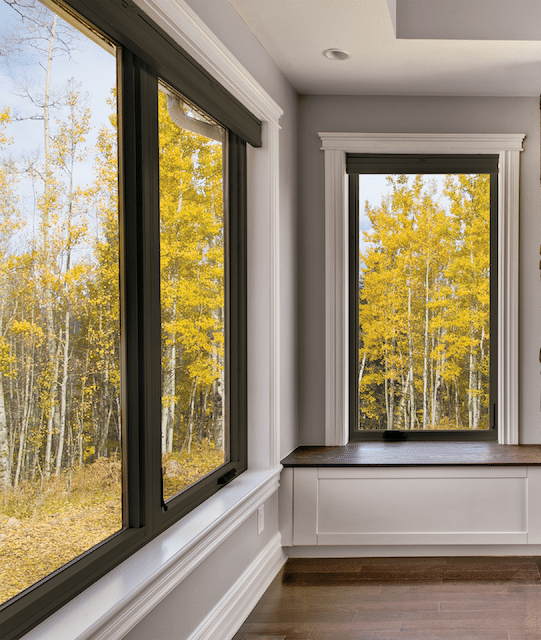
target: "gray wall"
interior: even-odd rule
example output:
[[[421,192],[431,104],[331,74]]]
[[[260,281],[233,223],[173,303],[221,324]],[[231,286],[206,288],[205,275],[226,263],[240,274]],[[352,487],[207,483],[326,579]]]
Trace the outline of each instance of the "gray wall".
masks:
[[[539,273],[540,215],[539,98],[471,97],[324,96],[303,96],[300,101],[299,120],[299,179],[301,204],[299,222],[299,297],[300,355],[299,372],[300,386],[299,444],[324,444],[325,317],[324,300],[324,160],[317,132],[428,133],[525,133],[524,151],[521,155],[520,268],[519,310],[520,324],[520,435],[522,443],[541,443],[540,414],[539,319],[541,315]]]
[[[275,534],[278,526],[278,497],[276,493],[265,504],[265,528],[261,535],[257,536],[256,512],[247,520],[218,548],[185,579],[182,584],[157,605],[144,619],[125,636],[125,640],[186,640],[223,597],[228,590],[240,577],[244,571]]]

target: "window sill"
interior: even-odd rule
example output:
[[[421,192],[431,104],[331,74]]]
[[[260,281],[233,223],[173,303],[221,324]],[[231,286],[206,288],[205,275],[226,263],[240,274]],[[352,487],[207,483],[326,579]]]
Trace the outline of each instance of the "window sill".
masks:
[[[367,467],[444,466],[498,465],[505,466],[541,465],[541,445],[502,445],[491,442],[423,442],[408,441],[404,442],[373,442],[353,443],[343,446],[300,446],[282,460],[283,467],[331,467],[344,466]]]
[[[247,471],[210,498],[83,592],[46,620],[24,636],[25,640],[90,640],[115,640],[123,637],[215,549],[243,522],[278,489],[281,466],[275,469]]]

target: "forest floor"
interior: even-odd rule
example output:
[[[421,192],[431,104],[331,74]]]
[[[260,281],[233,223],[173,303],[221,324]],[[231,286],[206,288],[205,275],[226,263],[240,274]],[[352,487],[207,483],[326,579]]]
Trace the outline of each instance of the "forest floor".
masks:
[[[39,484],[24,483],[18,488],[0,497],[0,603],[4,602],[105,539],[121,528],[122,519],[120,463],[117,459],[101,458],[95,462],[72,472],[71,477],[67,473]]]
[[[121,464],[117,458],[100,458],[93,463],[44,482],[35,484],[24,483],[15,490],[0,495],[0,605],[121,529],[122,525]],[[223,453],[204,443],[193,447],[190,454],[168,454],[165,458],[164,494],[166,500],[223,463]]]

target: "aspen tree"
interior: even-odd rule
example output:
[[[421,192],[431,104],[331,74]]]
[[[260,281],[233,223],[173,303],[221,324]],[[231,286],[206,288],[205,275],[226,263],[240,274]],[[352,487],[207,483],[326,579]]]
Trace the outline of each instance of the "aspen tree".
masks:
[[[437,201],[436,187],[424,177],[389,176],[390,192],[377,207],[367,206],[366,213],[371,223],[371,231],[364,232],[366,248],[360,258],[359,322],[360,326],[359,376],[360,421],[370,428],[458,428],[466,421],[469,429],[485,428],[488,399],[490,285],[489,216],[489,176],[448,176],[444,193],[450,200],[449,212]]]
[[[210,439],[216,430],[211,428],[209,399],[216,393],[216,381],[223,377],[223,257],[222,146],[179,127],[168,116],[165,94],[159,94],[161,261],[162,348],[162,448],[163,454],[173,452],[174,426],[180,424],[179,445],[190,451],[195,439],[200,442],[204,434]]]
[[[57,131],[52,140],[53,151],[52,160],[66,176],[68,185],[65,206],[65,219],[62,226],[64,246],[62,253],[61,294],[64,299],[63,325],[60,326],[61,372],[59,408],[59,429],[55,468],[55,475],[59,476],[61,471],[68,410],[67,386],[70,357],[70,339],[72,308],[78,308],[82,312],[83,298],[79,293],[87,276],[88,266],[80,263],[72,265],[72,251],[84,240],[88,229],[85,219],[77,221],[81,216],[80,208],[85,210],[87,203],[83,190],[75,185],[75,171],[76,163],[81,162],[86,154],[81,148],[89,131],[90,109],[81,104],[81,95],[72,79],[66,88],[67,118],[57,121]]]
[[[455,295],[456,299],[452,321],[456,328],[455,337],[450,346],[454,358],[460,362],[467,375],[461,385],[467,398],[467,422],[470,429],[487,428],[488,414],[488,393],[490,312],[490,176],[486,174],[476,175],[462,175],[449,177],[446,183],[446,192],[451,202],[451,213],[455,219],[459,234],[454,255],[447,271],[456,283]]]
[[[116,94],[114,90],[108,104],[113,110],[108,125],[103,125],[98,133],[94,166],[95,177],[92,194],[96,219],[96,227],[93,246],[93,269],[89,284],[89,298],[90,306],[84,329],[87,342],[87,357],[80,390],[85,400],[82,407],[81,425],[77,435],[79,452],[89,447],[97,454],[105,455],[109,436],[119,445],[121,432],[120,415],[120,323],[119,300],[119,235],[118,212],[118,168]]]
[[[11,244],[13,236],[22,226],[22,222],[15,191],[17,178],[12,161],[4,161],[0,166],[0,486],[6,489],[11,483],[11,453],[10,440],[14,441],[10,433],[4,389],[4,379],[11,376],[11,370],[13,363],[13,358],[5,334],[10,318],[5,318],[9,307],[8,297],[10,273],[15,266],[16,258],[13,254]],[[14,141],[4,133],[5,128],[11,121],[9,109],[5,108],[0,114],[0,148],[6,148]]]

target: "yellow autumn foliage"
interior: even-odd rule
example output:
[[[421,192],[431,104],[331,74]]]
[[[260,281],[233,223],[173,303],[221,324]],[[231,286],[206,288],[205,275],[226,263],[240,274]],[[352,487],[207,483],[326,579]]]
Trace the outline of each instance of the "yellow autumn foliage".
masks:
[[[390,192],[377,207],[365,207],[372,228],[364,233],[365,248],[360,255],[359,316],[359,383],[360,429],[475,429],[488,427],[489,386],[490,290],[490,175],[448,175],[442,193],[437,194],[435,185],[421,175],[411,178],[405,175],[388,177]],[[446,207],[438,198],[447,197]]]

